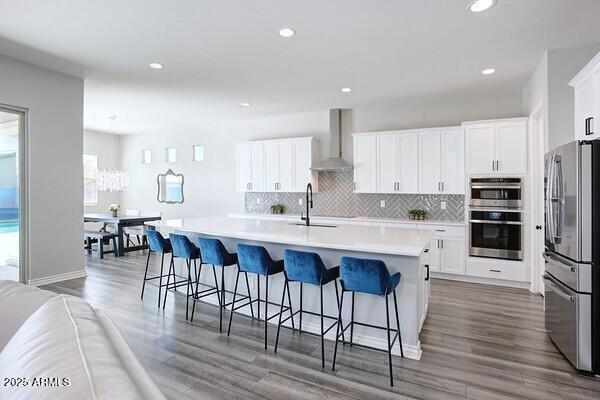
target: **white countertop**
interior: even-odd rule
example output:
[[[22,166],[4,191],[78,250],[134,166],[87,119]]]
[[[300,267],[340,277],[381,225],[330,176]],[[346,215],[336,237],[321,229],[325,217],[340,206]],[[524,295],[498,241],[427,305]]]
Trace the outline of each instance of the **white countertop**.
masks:
[[[335,227],[301,226],[285,221],[234,218],[224,217],[211,217],[209,218],[185,218],[150,222],[146,225],[185,232],[233,238],[311,247],[358,251],[379,254],[386,254],[416,257],[420,256],[431,240],[434,231],[420,229],[420,230],[397,227],[385,227],[350,225],[339,225]]]
[[[452,220],[410,220],[409,218],[379,217],[357,216],[335,216],[313,215],[311,213],[311,218],[322,220],[331,220],[356,221],[380,223],[418,224],[431,225],[442,225],[462,227],[465,227],[465,222],[459,222]],[[250,217],[270,219],[296,218],[300,221],[300,215],[292,214],[270,214],[248,213],[230,213],[230,217]]]

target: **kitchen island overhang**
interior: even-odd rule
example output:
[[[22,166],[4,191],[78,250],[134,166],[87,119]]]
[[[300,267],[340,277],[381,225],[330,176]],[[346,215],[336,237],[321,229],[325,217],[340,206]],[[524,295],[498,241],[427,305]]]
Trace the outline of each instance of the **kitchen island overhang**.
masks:
[[[419,360],[421,354],[419,335],[427,312],[428,286],[428,274],[426,270],[428,251],[434,231],[386,227],[342,225],[333,227],[327,226],[304,226],[281,221],[252,220],[222,217],[207,218],[186,218],[152,222],[147,224],[148,229],[157,229],[166,235],[171,232],[184,233],[197,243],[198,237],[219,238],[230,252],[236,252],[237,243],[244,243],[264,246],[273,259],[282,259],[284,249],[292,249],[319,253],[328,269],[337,266],[342,256],[378,259],[386,263],[391,273],[399,272],[403,275],[397,290],[400,323],[405,357]],[[385,298],[356,293],[355,320],[373,325],[386,326]],[[384,350],[388,347],[385,331],[356,326],[354,330],[354,342]],[[303,284],[303,309],[314,311],[319,310],[319,288]],[[269,277],[269,302],[280,303],[284,280],[283,273]],[[334,285],[324,285],[324,311],[326,315],[338,316]],[[306,316],[303,320],[303,330],[315,333],[320,333],[319,318]],[[232,289],[237,271],[236,266],[225,267],[225,285],[228,291]],[[350,321],[351,299],[349,295],[344,298],[344,312],[342,316],[344,326]],[[290,283],[292,302],[295,311],[299,304],[299,284]],[[202,282],[213,283],[212,270],[203,267],[200,278]],[[256,276],[251,278],[251,288],[253,299],[257,296]],[[326,339],[335,340],[335,329],[327,333]],[[218,305],[217,298],[207,297],[202,300]],[[236,311],[249,316],[251,310],[247,307]],[[279,307],[270,306],[269,315],[279,312]],[[396,343],[392,353],[399,355],[401,350]],[[176,262],[179,268],[184,268],[184,262]],[[261,298],[264,298],[264,285],[261,285]],[[197,308],[196,313],[202,313],[202,307]],[[276,317],[269,322],[277,324]],[[393,320],[393,310],[389,315]],[[290,321],[285,325],[291,327]]]

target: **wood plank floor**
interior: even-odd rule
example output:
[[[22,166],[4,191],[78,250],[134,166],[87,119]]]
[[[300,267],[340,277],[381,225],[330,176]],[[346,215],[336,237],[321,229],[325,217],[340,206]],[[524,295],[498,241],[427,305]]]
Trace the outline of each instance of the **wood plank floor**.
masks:
[[[600,399],[600,379],[577,374],[552,345],[543,328],[542,298],[523,290],[438,280],[433,280],[429,312],[422,334],[423,355],[421,361],[394,358],[395,387],[390,389],[387,374],[386,354],[347,346],[340,349],[335,373],[330,371],[333,343],[326,343],[327,369],[320,369],[320,340],[315,336],[294,334],[283,329],[278,354],[272,352],[276,328],[270,329],[269,350],[263,351],[263,324],[244,317],[234,319],[231,338],[218,333],[218,308],[201,302],[193,324],[185,322],[185,297],[170,296],[165,312],[157,309],[157,287],[147,285],[144,302],[139,297],[146,255],[139,253],[116,259],[109,255],[102,262],[94,256],[86,258],[88,277],[45,286],[48,290],[82,297],[96,307],[107,310],[121,330],[135,353],[168,398],[173,399],[438,399]]]

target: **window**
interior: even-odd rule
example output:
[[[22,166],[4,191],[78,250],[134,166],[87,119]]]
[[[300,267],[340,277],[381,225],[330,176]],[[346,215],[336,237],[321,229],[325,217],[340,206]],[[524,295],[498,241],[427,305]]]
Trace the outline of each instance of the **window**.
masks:
[[[142,151],[142,164],[147,164],[145,165],[151,164],[151,150],[145,149],[143,150]]]
[[[177,156],[176,153],[176,148],[166,148],[166,162],[169,163],[175,163],[176,161]]]
[[[96,205],[98,202],[98,194],[97,177],[98,160],[96,155],[88,154],[84,154],[83,157],[84,193],[84,205]]]
[[[203,161],[204,159],[204,146],[200,145],[193,145],[193,161],[196,162]]]

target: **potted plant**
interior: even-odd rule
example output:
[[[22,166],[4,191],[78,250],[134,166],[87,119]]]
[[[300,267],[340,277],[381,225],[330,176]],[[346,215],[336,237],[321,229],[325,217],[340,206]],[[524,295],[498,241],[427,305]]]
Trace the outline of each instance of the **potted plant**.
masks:
[[[426,216],[427,212],[425,210],[421,209],[412,209],[408,211],[409,219],[414,220],[424,220]]]
[[[271,210],[272,214],[283,214],[284,212],[285,207],[281,204],[275,204],[271,206]]]
[[[109,207],[109,211],[111,212],[113,217],[117,217],[118,213],[119,208],[120,210],[120,205],[116,204],[111,204]]]

